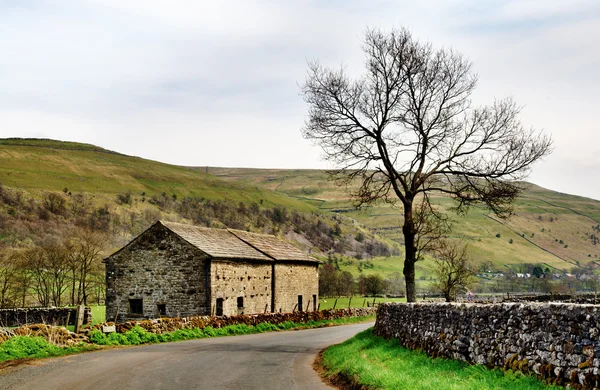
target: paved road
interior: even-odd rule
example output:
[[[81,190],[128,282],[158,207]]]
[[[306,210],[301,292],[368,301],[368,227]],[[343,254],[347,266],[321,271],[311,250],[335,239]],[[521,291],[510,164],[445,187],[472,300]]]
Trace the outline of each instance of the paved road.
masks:
[[[326,346],[340,342],[373,325],[373,323],[360,324],[298,331],[263,333],[254,335],[223,337],[109,350],[35,361],[19,366],[0,371],[0,389],[157,389],[327,389],[313,370],[311,365],[317,353]]]

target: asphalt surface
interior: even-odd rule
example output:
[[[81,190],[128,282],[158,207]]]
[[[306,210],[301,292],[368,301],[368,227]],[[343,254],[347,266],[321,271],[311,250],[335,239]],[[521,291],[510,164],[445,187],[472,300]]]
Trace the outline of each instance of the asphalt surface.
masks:
[[[373,323],[358,324],[307,330],[265,333],[261,334],[203,339],[109,350],[49,359],[34,360],[22,365],[0,370],[0,389],[169,389],[328,389],[312,368],[312,362],[319,351],[329,345],[336,344],[373,325]]]

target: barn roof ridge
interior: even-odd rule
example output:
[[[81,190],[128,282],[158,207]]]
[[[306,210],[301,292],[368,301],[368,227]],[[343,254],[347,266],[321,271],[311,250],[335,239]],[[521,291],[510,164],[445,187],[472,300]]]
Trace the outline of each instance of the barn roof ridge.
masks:
[[[226,229],[211,228],[160,220],[158,222],[166,228],[187,242],[214,258],[227,259],[242,259],[266,261],[273,261],[273,259],[244,242],[231,233]]]
[[[235,229],[212,228],[174,222],[159,220],[159,223],[192,245],[214,258],[223,258],[286,262],[293,261],[321,263],[316,259],[309,256],[304,252],[276,236],[262,233],[256,233]]]
[[[287,242],[273,235],[243,231],[236,229],[228,229],[231,233],[241,240],[277,261],[300,261],[321,263],[320,261],[308,255],[299,249]]]

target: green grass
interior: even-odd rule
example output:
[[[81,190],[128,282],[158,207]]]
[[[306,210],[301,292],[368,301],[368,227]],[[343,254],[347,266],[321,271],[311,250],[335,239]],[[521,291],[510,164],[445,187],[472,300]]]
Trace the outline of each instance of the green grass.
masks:
[[[528,390],[552,388],[533,377],[516,372],[507,372],[497,369],[491,370],[482,366],[470,365],[463,362],[445,359],[433,359],[422,352],[410,350],[400,346],[397,340],[387,340],[374,336],[372,327],[341,344],[327,348],[323,354],[323,365],[327,371],[325,375],[340,375],[346,378],[351,378],[368,388],[381,389],[442,390]]]
[[[297,323],[292,321],[288,321],[278,324],[262,323],[255,326],[243,324],[231,325],[221,328],[208,327],[201,329],[197,328],[189,329],[184,329],[158,334],[151,333],[138,326],[124,333],[116,333],[104,334],[98,330],[93,330],[90,334],[90,342],[100,345],[135,345],[168,342],[214,337],[251,334],[275,331],[308,329],[329,326],[343,325],[363,322],[376,319],[373,315],[363,317],[354,317],[329,320],[309,321],[305,323]]]
[[[0,362],[24,358],[40,358],[60,356],[97,349],[97,347],[89,344],[80,344],[75,346],[61,347],[50,343],[45,339],[41,337],[15,336],[0,344]]]
[[[349,297],[341,297],[337,298],[333,297],[326,298],[320,297],[319,302],[320,306],[320,310],[325,310],[332,309],[337,299],[336,309],[346,308],[351,307],[356,308],[363,307],[367,307],[367,302],[371,305],[373,304],[373,300],[375,299],[375,303],[398,302],[406,302],[406,298],[370,298],[354,296],[351,301]]]
[[[264,188],[226,181],[196,169],[172,165],[120,154],[90,145],[50,140],[20,139],[0,139],[0,182],[7,186],[29,191],[61,191],[65,188],[74,193],[84,192],[107,196],[129,191],[137,197],[143,192],[148,197],[165,193],[169,196],[174,194],[181,198],[186,196],[199,197],[215,200],[225,200],[237,202],[262,202],[265,206],[278,205],[302,211],[312,211],[316,208],[308,203],[282,193],[277,193]]]
[[[92,320],[92,325],[100,324],[106,322],[106,307],[103,305],[91,305],[90,308],[91,308]]]

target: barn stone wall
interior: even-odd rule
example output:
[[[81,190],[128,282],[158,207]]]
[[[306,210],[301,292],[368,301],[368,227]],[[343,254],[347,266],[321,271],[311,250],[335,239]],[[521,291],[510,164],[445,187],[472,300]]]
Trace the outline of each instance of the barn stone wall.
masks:
[[[549,383],[589,389],[599,387],[600,353],[600,307],[596,305],[526,303],[528,304],[510,303],[481,305],[477,304],[386,304],[379,306],[374,334],[388,338],[396,338],[404,346],[415,349],[421,349],[433,356],[441,356],[482,365],[502,367],[534,374]]]
[[[223,299],[223,315],[232,315],[270,312],[271,308],[271,262],[261,262],[253,263],[246,261],[235,261],[213,260],[211,266],[211,314],[216,315],[216,309],[217,299]],[[243,308],[238,310],[238,298],[243,298]]]
[[[308,306],[308,311],[316,310],[318,303],[318,264],[312,264],[290,263],[280,262],[275,264],[275,312],[290,312],[294,310],[305,311]],[[302,308],[297,308],[299,295],[302,295]]]
[[[106,262],[106,280],[107,284],[106,313],[107,320],[113,321],[118,312],[117,322],[139,318],[157,318],[161,316],[158,305],[163,305],[167,316],[192,316],[209,314],[207,282],[207,266],[206,255],[159,224],[145,232],[120,251],[108,258]],[[130,299],[142,299],[143,307],[143,314],[130,313]]]

